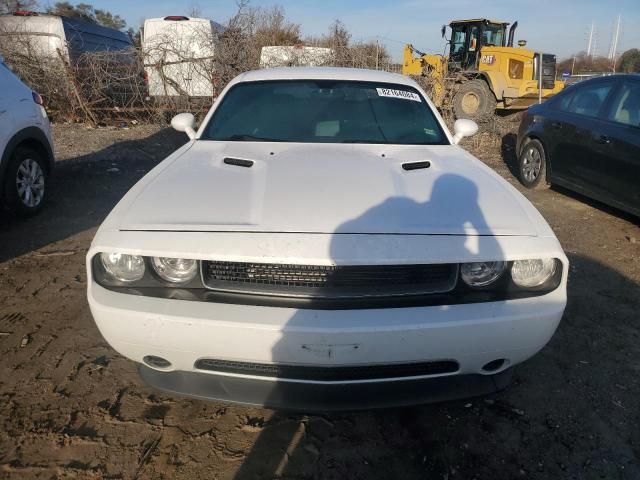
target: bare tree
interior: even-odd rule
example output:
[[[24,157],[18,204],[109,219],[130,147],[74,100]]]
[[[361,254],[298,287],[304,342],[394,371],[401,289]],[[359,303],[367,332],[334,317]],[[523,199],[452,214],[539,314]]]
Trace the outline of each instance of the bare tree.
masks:
[[[301,29],[300,25],[287,20],[283,7],[274,7],[270,9],[251,7],[247,0],[240,0],[236,13],[229,19],[223,32],[219,34],[215,48],[214,65],[215,72],[214,76],[220,88],[237,75],[245,71],[259,68],[261,50],[263,46],[284,45],[295,45],[301,43]]]
[[[330,25],[328,34],[325,41],[328,43],[330,48],[339,49],[348,47],[351,37],[351,35],[342,21],[337,19]]]
[[[189,9],[188,16],[194,18],[201,18],[202,16],[202,10],[198,3],[192,3]]]
[[[289,22],[286,17],[283,7],[279,6],[275,6],[267,10],[257,10],[256,21],[255,41],[258,47],[269,45],[273,46],[284,45],[293,45],[298,44],[302,41],[300,36],[301,28],[300,24]]]
[[[620,65],[620,70],[625,73],[640,72],[640,49],[633,48],[626,51],[621,55],[619,63]]]
[[[74,5],[67,1],[57,2],[54,5],[47,8],[47,12],[51,14],[70,17],[74,17],[104,26],[121,30],[126,27],[126,22],[121,16],[113,14],[107,10],[95,9],[91,4],[81,3]]]
[[[558,63],[558,71],[566,71],[571,72],[574,74],[611,71],[613,68],[613,63],[609,58],[601,56],[594,56],[589,55],[585,52],[579,52],[579,53]]]
[[[7,13],[11,13],[20,10],[36,11],[39,7],[37,0],[0,0],[0,14]]]
[[[120,30],[126,27],[126,21],[122,17],[118,15],[114,15],[108,11],[99,9],[95,9],[95,18],[97,23],[103,26],[114,28]]]
[[[259,60],[259,54],[254,51],[252,39],[256,28],[257,10],[249,7],[249,0],[240,0],[238,4],[237,11],[228,21],[223,31],[218,33],[214,57],[215,78],[220,89],[240,73],[257,67]]]

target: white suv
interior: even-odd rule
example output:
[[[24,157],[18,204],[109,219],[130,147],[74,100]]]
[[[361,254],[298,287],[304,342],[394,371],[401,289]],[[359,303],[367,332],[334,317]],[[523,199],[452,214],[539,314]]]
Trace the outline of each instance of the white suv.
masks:
[[[51,175],[54,163],[50,125],[41,97],[22,82],[6,65],[0,56],[0,203],[12,211],[20,215],[29,215],[38,212],[43,206],[45,202],[49,176]]]

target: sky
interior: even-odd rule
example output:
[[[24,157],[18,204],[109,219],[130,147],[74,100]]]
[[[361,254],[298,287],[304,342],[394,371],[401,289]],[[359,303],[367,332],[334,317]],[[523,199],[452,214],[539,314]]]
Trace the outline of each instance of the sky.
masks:
[[[618,53],[630,48],[640,48],[640,0],[445,0],[439,1],[419,0],[251,0],[251,6],[261,7],[282,6],[289,20],[301,24],[303,36],[324,34],[335,19],[340,19],[351,32],[353,40],[381,40],[396,61],[400,61],[404,44],[411,43],[421,51],[442,53],[445,46],[440,36],[440,27],[453,19],[476,18],[489,18],[511,23],[517,20],[519,25],[514,39],[527,39],[527,47],[533,50],[556,54],[560,60],[586,49],[589,31],[594,21],[597,53],[607,56],[617,15],[622,14],[622,32],[618,44]],[[129,26],[139,27],[146,18],[187,14],[195,8],[202,12],[202,16],[223,24],[236,10],[236,0],[84,0],[98,8],[106,9],[125,18]]]

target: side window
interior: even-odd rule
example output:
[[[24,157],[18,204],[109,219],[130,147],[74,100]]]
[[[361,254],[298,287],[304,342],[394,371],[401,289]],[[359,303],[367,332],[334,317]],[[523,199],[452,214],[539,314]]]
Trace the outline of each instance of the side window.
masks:
[[[524,62],[514,59],[509,59],[509,77],[512,79],[522,79],[524,70]]]
[[[465,31],[462,29],[455,28],[452,33],[451,46],[451,53],[454,54],[464,49],[465,45],[466,37]]]
[[[571,93],[565,93],[559,100],[554,102],[553,106],[558,110],[564,111],[568,111],[569,105],[573,98],[573,92]]]
[[[626,81],[623,85],[616,97],[612,102],[611,108],[607,117],[610,120],[627,125],[631,125],[640,127],[640,82],[636,82]]]
[[[564,95],[560,101],[556,104],[556,108],[562,111],[593,117],[597,117],[606,99],[613,87],[613,82],[600,83],[576,87],[573,92]]]

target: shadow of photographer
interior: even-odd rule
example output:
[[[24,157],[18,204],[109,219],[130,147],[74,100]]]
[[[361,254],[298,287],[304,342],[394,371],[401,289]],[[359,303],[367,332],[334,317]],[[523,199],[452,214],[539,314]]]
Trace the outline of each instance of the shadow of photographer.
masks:
[[[387,264],[400,264],[415,253],[403,248],[401,235],[365,235],[373,228],[383,228],[389,232],[424,231],[426,226],[437,225],[439,230],[458,233],[445,235],[448,251],[459,253],[465,261],[503,259],[500,245],[490,233],[490,228],[478,204],[478,190],[474,182],[458,174],[443,174],[432,183],[428,199],[422,202],[405,196],[393,196],[338,227],[332,236],[330,244],[330,257],[333,264],[346,266],[375,252],[377,260]],[[407,362],[436,360],[430,352],[418,351],[405,340],[403,345],[397,344],[398,336],[393,334],[389,345],[379,336],[367,336],[366,326],[373,330],[382,328],[368,323],[376,310],[314,310],[314,304],[323,309],[323,299],[311,299],[307,309],[293,310],[293,315],[282,328],[280,340],[272,347],[272,363],[288,364],[295,357],[300,364],[338,367],[349,365],[396,363],[404,356]],[[262,432],[233,478],[237,480],[268,478],[319,478],[316,463],[323,449],[322,439],[332,428],[334,421],[352,423],[356,431],[361,420],[372,425],[387,414],[366,411],[350,415],[332,412],[328,416],[289,414],[285,411],[277,411],[266,423]],[[287,381],[274,381],[264,400],[264,405],[278,408],[299,407],[303,396],[315,412],[325,401],[328,411],[341,405],[332,403],[337,398],[350,395],[350,386],[329,386],[307,385],[312,394],[299,384],[293,389]],[[357,398],[347,398],[343,405],[349,410],[364,408],[375,403],[375,397],[391,387],[393,382],[375,382],[364,390],[369,398],[359,397],[363,392],[353,393]],[[402,478],[402,465],[394,465],[395,472],[391,478]],[[393,316],[402,317],[403,309],[393,308]],[[359,344],[361,348],[339,348],[346,344]],[[317,344],[318,351],[310,351],[307,344]],[[376,338],[371,345],[362,345],[372,338]],[[362,337],[352,332],[364,329]],[[402,399],[395,399],[395,405],[402,405]],[[322,289],[314,294],[322,296]]]

